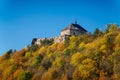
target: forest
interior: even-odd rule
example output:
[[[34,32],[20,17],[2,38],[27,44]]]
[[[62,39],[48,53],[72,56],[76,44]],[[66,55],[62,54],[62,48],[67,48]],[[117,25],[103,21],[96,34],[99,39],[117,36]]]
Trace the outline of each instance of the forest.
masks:
[[[67,40],[65,42],[59,43],[53,44],[55,43],[50,43],[50,44],[46,41],[45,41],[40,45],[31,45],[18,51],[15,51],[11,49],[5,53],[1,56],[0,57],[0,80],[120,80],[120,29],[118,25],[116,24],[108,24],[105,28],[105,30],[103,31],[97,28],[96,29],[93,33],[88,33],[84,35],[76,36],[72,36]]]

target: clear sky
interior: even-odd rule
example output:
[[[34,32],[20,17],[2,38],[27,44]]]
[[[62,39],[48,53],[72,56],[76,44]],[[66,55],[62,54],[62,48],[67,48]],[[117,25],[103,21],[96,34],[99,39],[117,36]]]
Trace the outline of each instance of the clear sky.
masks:
[[[76,20],[77,20],[79,24],[85,28],[87,30],[92,33],[96,28],[100,28],[102,30],[104,29],[106,24],[111,23],[117,23],[119,26],[120,22],[120,0],[0,0],[0,55],[9,50],[10,49],[16,49],[18,50],[26,46],[31,43],[32,39],[33,38],[38,37],[36,38],[43,37],[51,37],[59,35],[61,30],[67,26],[68,25],[72,23]]]

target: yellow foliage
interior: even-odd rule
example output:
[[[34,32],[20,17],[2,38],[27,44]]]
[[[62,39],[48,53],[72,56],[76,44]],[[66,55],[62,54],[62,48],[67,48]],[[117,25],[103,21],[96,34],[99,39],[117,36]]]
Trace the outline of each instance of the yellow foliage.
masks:
[[[71,62],[70,63],[75,66],[76,66],[81,63],[81,62],[84,58],[83,54],[82,54],[78,52],[74,54],[73,55],[71,59]]]
[[[85,48],[85,45],[87,45],[83,42],[82,41],[79,45],[79,49],[81,49]]]
[[[36,51],[36,55],[39,55],[37,53],[44,55],[45,54],[47,50],[45,46],[43,46],[38,50]]]
[[[115,43],[120,44],[120,33],[116,36]]]
[[[30,52],[26,52],[25,55],[26,58],[28,58],[32,55],[31,54]]]
[[[108,80],[114,80],[116,77],[116,80],[119,80],[120,78],[120,29],[118,29],[115,27],[113,27],[112,31],[104,32],[103,32],[102,36],[100,36],[94,37],[93,34],[88,35],[88,34],[77,36],[71,36],[69,40],[65,41],[65,42],[47,45],[42,45],[38,46],[38,45],[28,47],[28,49],[23,49],[12,53],[8,53],[2,54],[4,55],[0,57],[0,80],[15,80],[19,77],[22,77],[27,78],[27,76],[29,80],[67,80],[71,79],[76,80],[97,80],[101,79]],[[24,71],[24,75],[20,75],[22,70],[23,73]]]
[[[56,79],[58,74],[57,73],[57,68],[49,68],[49,70],[42,75],[41,80],[58,80]]]
[[[57,49],[57,45],[59,44],[53,44],[47,48],[52,52],[56,51]]]
[[[91,47],[91,43],[88,43],[84,46],[87,48]]]
[[[60,68],[64,65],[64,58],[62,57],[57,57],[55,61],[53,62],[53,66],[56,66]]]
[[[57,49],[58,51],[62,51],[65,47],[65,44],[63,43],[61,43],[57,45]]]
[[[105,45],[103,45],[100,47],[100,51],[104,53],[105,54],[107,54],[107,45],[103,44]]]
[[[71,36],[70,39],[70,43],[72,43],[76,41],[76,37],[75,36]]]
[[[68,48],[72,50],[74,50],[76,46],[76,43],[74,41],[73,44],[72,42]]]
[[[80,75],[83,79],[89,77],[94,71],[95,73],[96,68],[95,65],[95,61],[91,60],[93,59],[88,58],[86,59],[84,59],[81,64],[79,64],[78,68],[80,72]]]

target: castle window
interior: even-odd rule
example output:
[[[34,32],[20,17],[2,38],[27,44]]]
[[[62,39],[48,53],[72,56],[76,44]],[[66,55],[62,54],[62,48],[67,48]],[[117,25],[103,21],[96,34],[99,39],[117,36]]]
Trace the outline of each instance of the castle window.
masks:
[[[76,35],[74,31],[73,35]]]

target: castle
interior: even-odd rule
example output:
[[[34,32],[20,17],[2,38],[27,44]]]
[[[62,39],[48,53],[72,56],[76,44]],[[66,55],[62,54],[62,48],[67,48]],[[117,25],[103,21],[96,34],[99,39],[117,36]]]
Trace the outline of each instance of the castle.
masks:
[[[48,40],[53,39],[54,41],[54,43],[59,43],[63,42],[71,36],[77,36],[82,35],[87,33],[87,30],[86,30],[78,24],[77,23],[76,21],[75,23],[73,23],[69,25],[64,29],[61,31],[61,35],[56,37],[50,38],[35,38],[33,39],[31,44],[35,44],[39,45],[42,43],[40,42],[46,39]]]

